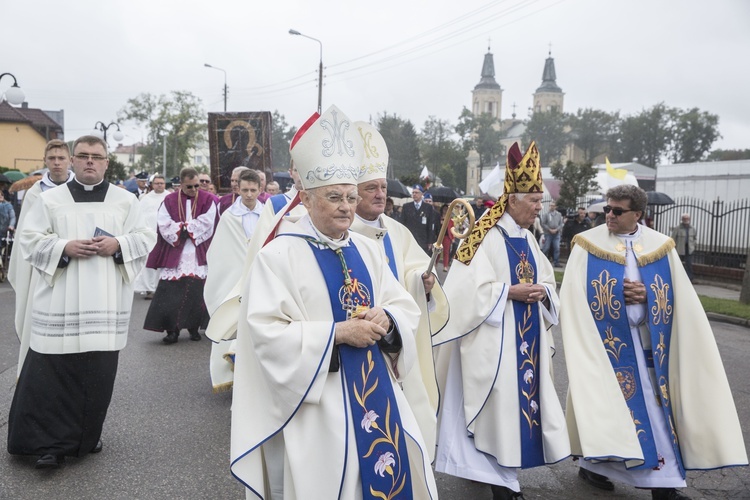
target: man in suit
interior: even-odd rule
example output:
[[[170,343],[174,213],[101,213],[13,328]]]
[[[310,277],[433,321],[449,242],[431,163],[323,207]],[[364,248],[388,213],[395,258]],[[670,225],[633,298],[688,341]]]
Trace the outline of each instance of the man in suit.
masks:
[[[401,222],[409,229],[421,248],[428,254],[432,245],[434,236],[433,221],[437,216],[432,206],[423,200],[423,191],[421,186],[415,185],[412,189],[412,194],[413,202],[405,203],[402,209]]]

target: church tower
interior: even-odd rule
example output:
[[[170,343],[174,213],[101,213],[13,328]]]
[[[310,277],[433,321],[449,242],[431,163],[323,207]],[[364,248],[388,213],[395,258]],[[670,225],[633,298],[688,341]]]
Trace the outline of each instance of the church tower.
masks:
[[[564,94],[561,89],[556,83],[556,76],[554,60],[551,56],[551,49],[545,63],[542,80],[542,84],[536,91],[533,96],[533,108],[534,112],[545,112],[555,110],[563,113],[563,104]]]
[[[472,111],[473,115],[478,116],[481,114],[488,113],[494,118],[499,121],[501,116],[502,94],[502,89],[495,79],[494,59],[489,47],[486,55],[485,53],[480,82],[477,84],[472,92]]]

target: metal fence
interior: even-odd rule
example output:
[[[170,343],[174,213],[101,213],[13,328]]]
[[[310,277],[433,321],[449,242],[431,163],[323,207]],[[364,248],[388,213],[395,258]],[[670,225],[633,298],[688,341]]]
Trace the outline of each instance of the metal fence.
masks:
[[[696,264],[741,269],[745,267],[748,251],[750,251],[750,199],[739,200],[728,202],[718,199],[711,201],[689,197],[675,198],[675,205],[649,206],[655,229],[670,236],[672,228],[680,224],[681,214],[686,213],[691,215],[691,224],[697,230],[697,243],[693,261]]]

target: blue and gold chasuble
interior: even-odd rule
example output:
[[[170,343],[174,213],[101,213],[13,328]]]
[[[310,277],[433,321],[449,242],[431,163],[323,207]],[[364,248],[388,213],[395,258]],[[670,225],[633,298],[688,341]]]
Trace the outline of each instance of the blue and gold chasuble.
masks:
[[[539,305],[511,300],[515,318],[514,333],[515,337],[519,402],[520,413],[519,418],[521,445],[521,468],[530,468],[545,464],[542,434],[541,412],[539,392],[539,370],[540,330]],[[537,272],[536,264],[528,243],[525,237],[510,237],[504,229],[498,226],[505,241],[510,270],[511,285],[522,283],[535,283]]]
[[[353,420],[353,425],[357,448],[363,494],[363,498],[398,499],[411,499],[413,496],[405,436],[386,363],[377,344],[362,349],[340,343],[338,348],[342,372],[341,380],[348,397],[353,419],[361,417],[361,421]],[[322,242],[306,237],[326,281],[335,323],[345,321],[374,306],[372,295],[372,282],[368,271],[354,243],[340,249],[320,248]]]
[[[660,458],[658,454],[641,384],[632,334],[626,312],[623,283],[625,265],[598,257],[589,252],[587,271],[587,297],[590,309],[602,342],[632,417],[644,457],[643,464],[627,468],[638,469],[655,469],[660,467]],[[669,353],[671,337],[674,298],[668,258],[666,256],[638,268],[647,293],[647,319],[652,349],[644,351],[647,366],[654,370],[660,407],[669,426],[674,451],[683,479],[685,472],[680,453],[669,393]],[[620,457],[630,461],[634,457]]]

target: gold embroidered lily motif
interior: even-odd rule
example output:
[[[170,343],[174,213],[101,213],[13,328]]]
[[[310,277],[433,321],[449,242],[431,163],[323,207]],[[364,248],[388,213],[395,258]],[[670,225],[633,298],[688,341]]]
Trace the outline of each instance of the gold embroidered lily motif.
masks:
[[[617,282],[615,278],[610,277],[609,272],[605,269],[599,274],[598,279],[591,280],[591,286],[594,288],[595,296],[590,305],[590,308],[596,320],[603,320],[606,313],[613,319],[619,319],[619,311],[622,305],[620,301],[614,296],[613,290]]]
[[[619,358],[620,352],[623,347],[627,347],[627,344],[621,341],[620,337],[615,337],[612,332],[612,327],[610,324],[605,331],[606,337],[603,341],[604,346],[607,353],[615,359],[619,365]]]
[[[654,357],[658,360],[660,368],[662,366],[666,356],[666,345],[664,341],[664,333],[659,331],[659,342],[654,352]]]
[[[669,323],[672,315],[673,307],[669,302],[668,296],[668,292],[670,288],[670,284],[664,282],[663,278],[658,274],[656,274],[653,283],[650,284],[650,288],[655,294],[654,304],[651,308],[652,318],[653,325],[657,325],[661,323],[665,325]]]
[[[370,485],[370,493],[376,498],[384,500],[390,500],[398,497],[406,484],[408,467],[401,467],[401,457],[399,451],[399,441],[401,430],[398,423],[394,422],[393,433],[391,429],[391,400],[387,400],[385,419],[385,429],[378,425],[376,421],[379,417],[376,412],[367,408],[367,398],[377,389],[378,379],[369,381],[375,365],[372,356],[372,351],[367,351],[367,362],[362,364],[361,374],[362,378],[361,388],[358,388],[356,381],[351,384],[356,400],[363,410],[364,416],[361,422],[362,428],[370,434],[374,429],[382,435],[371,442],[369,449],[363,458],[369,458],[379,444],[386,448],[380,455],[374,467],[375,473],[384,478],[387,473],[391,478],[392,483],[389,492],[377,491]]]
[[[532,435],[534,426],[540,426],[537,414],[539,410],[537,399],[538,395],[538,381],[536,375],[538,364],[538,351],[535,338],[530,346],[524,338],[531,328],[531,305],[527,305],[526,311],[523,316],[522,324],[518,324],[518,334],[521,341],[519,348],[519,354],[523,359],[521,364],[519,370],[525,370],[523,376],[524,384],[521,388],[521,392],[526,400],[527,408],[521,408],[522,413],[528,424],[530,437]]]

